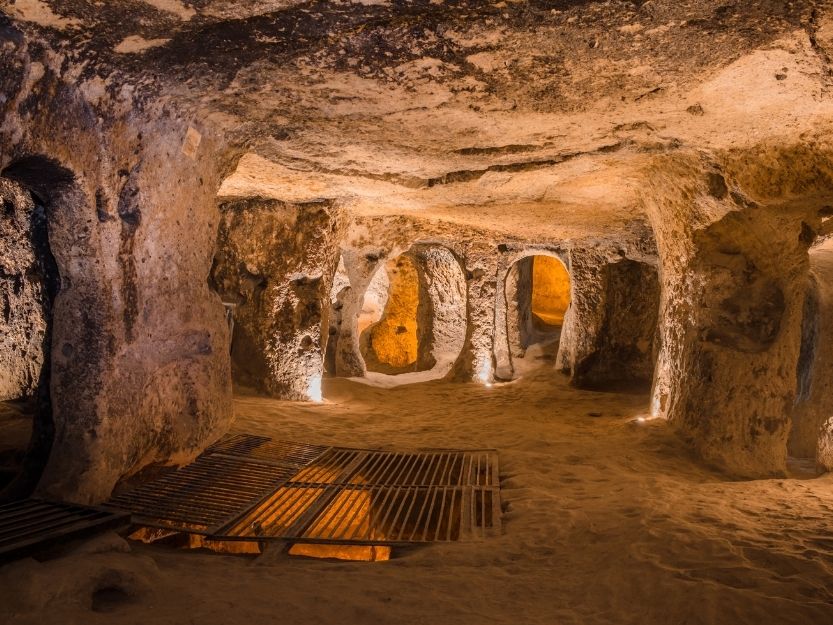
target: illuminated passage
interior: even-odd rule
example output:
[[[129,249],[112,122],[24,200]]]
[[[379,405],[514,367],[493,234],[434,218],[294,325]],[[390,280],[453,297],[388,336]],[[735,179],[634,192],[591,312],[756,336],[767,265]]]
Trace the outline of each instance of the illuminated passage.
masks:
[[[386,305],[379,321],[363,328],[362,338],[363,356],[369,369],[384,372],[402,371],[414,368],[417,364],[419,341],[420,280],[416,264],[410,255],[403,255],[388,262],[379,272],[385,272],[389,284]]]
[[[562,326],[565,314],[570,304],[570,277],[563,263],[554,257],[538,255],[532,258],[532,278],[531,311],[535,321],[548,326]]]

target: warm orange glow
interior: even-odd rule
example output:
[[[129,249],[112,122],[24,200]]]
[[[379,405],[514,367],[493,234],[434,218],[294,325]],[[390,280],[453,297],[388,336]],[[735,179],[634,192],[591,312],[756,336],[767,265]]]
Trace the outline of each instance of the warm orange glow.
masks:
[[[565,267],[558,259],[548,256],[535,256],[533,260],[532,293],[532,313],[540,320],[548,325],[561,326],[570,303],[570,277]]]
[[[321,488],[292,488],[284,487],[279,489],[254,510],[240,520],[231,530],[232,534],[246,537],[257,538],[260,532],[259,527],[255,526],[255,522],[269,528],[269,534],[280,535],[286,532],[299,518],[325,491]]]
[[[295,543],[289,550],[289,555],[355,561],[386,561],[390,559],[391,553],[391,548],[387,546],[365,545],[339,545],[325,544]]]
[[[366,491],[352,490],[346,490],[338,494],[318,519],[306,532],[305,536],[316,538],[327,538],[337,535],[351,536],[356,535],[372,538],[379,538],[372,524],[372,514],[370,494]]]
[[[370,329],[370,345],[379,363],[396,368],[403,368],[414,364],[417,359],[418,340],[417,327],[417,312],[419,304],[419,278],[415,263],[409,256],[403,255],[388,264],[387,268],[390,282],[389,296],[382,319]]]
[[[230,554],[258,555],[262,552],[258,542],[250,541],[241,541],[211,540],[202,535],[190,534],[188,536],[189,541],[186,548],[193,549],[203,548],[208,549],[217,553]]]
[[[186,549],[195,549],[204,548],[218,553],[256,555],[261,553],[259,542],[247,541],[233,541],[211,540],[200,534],[187,533],[171,530],[149,527],[140,527],[130,534],[127,538],[150,544],[162,540],[174,538],[177,546]],[[195,527],[195,529],[205,529],[202,527]]]

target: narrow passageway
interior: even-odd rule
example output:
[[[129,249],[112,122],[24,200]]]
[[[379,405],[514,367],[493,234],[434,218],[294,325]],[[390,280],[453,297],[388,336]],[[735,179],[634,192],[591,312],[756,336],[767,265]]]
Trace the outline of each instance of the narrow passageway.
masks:
[[[554,361],[558,352],[563,325],[570,306],[572,285],[568,270],[563,261],[557,257],[543,254],[536,254],[519,258],[509,269],[504,280],[502,296],[505,302],[505,328],[498,328],[497,343],[501,344],[504,334],[507,345],[505,352],[498,347],[498,377],[512,378],[520,376],[530,366],[536,366],[538,360],[547,359]]]

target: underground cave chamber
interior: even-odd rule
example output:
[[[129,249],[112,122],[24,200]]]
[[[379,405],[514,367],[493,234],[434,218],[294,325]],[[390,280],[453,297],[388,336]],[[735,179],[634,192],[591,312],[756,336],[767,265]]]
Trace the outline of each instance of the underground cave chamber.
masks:
[[[140,0],[95,11],[79,1],[17,0],[0,6],[0,622],[271,622],[499,622],[632,623],[830,623],[833,542],[827,539],[833,476],[833,141],[833,9],[820,2],[471,2]],[[293,551],[308,556],[401,562],[345,566],[284,558]]]

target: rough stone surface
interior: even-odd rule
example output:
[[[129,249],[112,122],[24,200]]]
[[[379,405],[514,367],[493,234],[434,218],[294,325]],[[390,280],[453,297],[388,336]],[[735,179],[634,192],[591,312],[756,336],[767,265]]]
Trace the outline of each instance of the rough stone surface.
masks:
[[[620,258],[612,259],[597,250],[572,250],[570,260],[575,297],[567,315],[558,360],[561,369],[570,372],[574,383],[581,387],[601,387],[613,384],[650,384],[654,371],[654,340],[656,332],[660,293],[656,268],[646,263]]]
[[[206,134],[192,157],[181,152],[189,124],[163,107],[137,111],[113,101],[98,110],[44,47],[32,46],[6,24],[0,62],[4,68],[0,109],[0,171],[43,199],[48,218],[49,244],[60,274],[60,289],[54,303],[50,387],[55,431],[52,452],[39,486],[40,494],[83,502],[98,501],[108,496],[117,479],[152,462],[185,462],[225,431],[231,417],[227,330],[220,302],[206,284],[216,234],[217,216],[214,197],[228,162],[217,157],[212,138]]]
[[[19,185],[9,180],[0,179],[0,400],[19,399],[33,396],[37,390],[48,354],[47,330],[51,319],[51,300],[54,296],[47,282],[56,280],[54,262],[49,251],[44,207],[36,207],[32,197]]]
[[[833,382],[833,345],[825,339],[833,330],[833,258],[833,247],[828,239],[811,249],[809,254],[810,270],[807,295],[802,313],[802,326],[801,349],[797,366],[797,389],[788,446],[789,455],[799,458],[816,458],[818,452],[819,464],[826,470],[833,468],[833,458],[830,454],[829,430],[825,422],[833,415],[833,399],[829,391]]]
[[[204,0],[91,6],[82,0],[3,2],[0,34],[0,167],[44,200],[62,287],[53,307],[52,399],[55,407],[55,449],[42,481],[42,493],[85,501],[103,498],[119,477],[151,462],[182,462],[223,432],[231,418],[228,337],[221,304],[206,282],[217,239],[217,191],[225,201],[336,207],[345,214],[309,224],[300,211],[292,225],[253,227],[283,246],[268,251],[243,240],[219,248],[259,259],[254,275],[271,279],[261,306],[251,304],[240,264],[217,265],[240,301],[241,329],[248,332],[267,365],[262,385],[281,396],[305,397],[323,369],[331,283],[342,250],[352,291],[363,293],[379,259],[394,257],[420,241],[444,245],[460,259],[466,275],[467,330],[463,350],[453,369],[458,379],[491,382],[503,358],[501,289],[511,250],[547,248],[570,256],[576,302],[565,320],[562,360],[575,372],[584,355],[600,350],[611,363],[627,352],[647,371],[644,335],[628,344],[612,337],[634,325],[627,298],[607,298],[578,256],[602,252],[613,285],[633,283],[636,262],[658,266],[661,308],[654,411],[669,418],[705,459],[741,476],[783,474],[789,423],[797,392],[809,245],[824,229],[822,210],[833,194],[830,135],[833,128],[831,7],[816,1],[741,3],[706,1],[488,3],[468,1],[384,3]],[[363,372],[355,341],[339,340],[333,358],[337,372]],[[356,297],[345,297],[338,337],[355,335]]]
[[[420,349],[423,360],[423,366],[429,365],[433,369],[444,374],[449,371],[460,356],[465,341],[467,320],[466,313],[466,291],[465,276],[459,260],[449,249],[439,246],[423,245],[415,248],[414,253],[417,259],[424,297],[426,304],[424,313],[430,323],[430,331],[425,337]]]
[[[690,155],[673,163],[664,158],[651,189],[665,198],[655,205],[654,222],[662,265],[661,345],[654,385],[654,411],[671,419],[705,459],[735,475],[783,474],[786,470],[786,453],[791,411],[796,395],[802,319],[809,266],[807,250],[819,226],[818,207],[810,203],[762,206],[758,200],[773,184],[772,170],[765,167],[749,170],[746,163],[729,163],[723,174],[712,170],[698,156]],[[815,170],[803,173],[803,185],[828,184]],[[672,184],[667,176],[678,177]]]
[[[234,304],[235,330],[232,351],[239,381],[255,385],[265,391],[281,398],[303,400],[318,397],[323,373],[323,359],[326,348],[329,307],[327,303],[339,260],[338,244],[341,219],[340,209],[330,203],[307,205],[290,205],[274,201],[242,200],[224,202],[212,280],[224,300]]]

